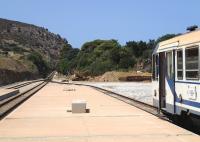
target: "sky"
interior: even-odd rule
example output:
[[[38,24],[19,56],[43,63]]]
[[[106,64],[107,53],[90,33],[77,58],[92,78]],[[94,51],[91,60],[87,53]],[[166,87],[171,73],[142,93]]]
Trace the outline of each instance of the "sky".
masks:
[[[186,27],[196,24],[196,25],[200,26],[200,0],[0,0],[0,17],[2,18],[24,22],[47,28],[52,32],[58,34],[67,39],[72,46],[79,49],[83,43],[97,39],[117,39],[123,46],[127,41],[136,40],[142,40],[147,41],[150,39],[155,39],[167,33],[182,33],[186,32]]]

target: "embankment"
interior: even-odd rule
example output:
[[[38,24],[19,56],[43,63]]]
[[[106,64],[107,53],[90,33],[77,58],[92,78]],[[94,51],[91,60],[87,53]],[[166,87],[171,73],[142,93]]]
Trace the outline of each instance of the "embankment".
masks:
[[[25,71],[21,72],[17,72],[12,70],[0,69],[0,86],[3,85],[4,85],[20,81],[29,80],[38,78],[38,75],[36,74],[30,73],[32,72]]]

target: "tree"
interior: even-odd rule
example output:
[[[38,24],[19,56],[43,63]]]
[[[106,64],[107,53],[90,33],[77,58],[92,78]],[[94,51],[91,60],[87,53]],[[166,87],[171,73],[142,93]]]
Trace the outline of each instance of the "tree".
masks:
[[[120,52],[120,57],[119,68],[126,69],[130,68],[130,67],[134,68],[133,67],[135,63],[134,55],[133,57],[130,52],[128,52],[124,47]]]
[[[118,41],[113,39],[109,40],[101,40],[99,39],[92,41],[84,43],[80,50],[76,48],[72,48],[72,46],[68,43],[61,49],[60,58],[59,68],[61,72],[65,74],[69,72],[77,71],[80,72],[85,73],[88,75],[99,75],[105,73],[106,71],[117,70],[122,70],[120,69],[126,70],[131,68],[134,69],[134,65],[138,62],[143,62],[145,66],[151,66],[151,59],[152,53],[157,43],[166,40],[175,36],[177,36],[174,34],[168,34],[161,37],[156,40],[142,41],[130,41],[126,42],[125,46],[121,46]]]
[[[46,77],[50,70],[49,66],[46,61],[42,58],[41,54],[40,54],[37,52],[32,52],[32,53],[28,55],[28,60],[32,61],[36,66],[39,72],[42,76],[42,77]]]
[[[137,57],[140,57],[142,55],[143,51],[147,49],[147,43],[143,41],[135,42],[137,41],[130,41],[126,43],[125,47],[133,54]]]
[[[68,61],[64,59],[61,59],[59,63],[59,71],[63,74],[67,74],[68,72]]]
[[[67,44],[65,44],[62,48],[60,52],[60,60],[58,64],[58,69],[61,73],[66,74],[69,72],[71,72],[75,66],[76,61],[75,59],[79,52],[79,49],[75,48],[72,48],[71,45]]]
[[[120,58],[119,53],[121,46],[117,41],[118,40],[96,40],[89,42],[85,43],[82,47],[80,51],[77,56],[77,69],[91,74],[92,75],[96,74],[95,75],[103,73],[106,71],[110,70],[114,69],[113,70],[117,68]]]

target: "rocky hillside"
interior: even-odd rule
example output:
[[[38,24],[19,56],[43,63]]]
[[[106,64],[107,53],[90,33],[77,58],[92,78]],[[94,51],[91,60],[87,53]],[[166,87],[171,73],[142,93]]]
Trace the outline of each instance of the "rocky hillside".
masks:
[[[38,77],[45,76],[50,70],[54,69],[57,64],[59,57],[60,49],[65,45],[69,45],[66,39],[62,39],[60,35],[49,32],[47,28],[40,27],[33,25],[20,22],[3,19],[0,18],[0,72],[4,72],[0,76],[0,80],[1,80],[0,84],[9,83],[26,79],[30,79],[32,77]],[[16,80],[15,77],[10,78],[8,77],[16,73],[28,74],[19,78],[19,75]]]

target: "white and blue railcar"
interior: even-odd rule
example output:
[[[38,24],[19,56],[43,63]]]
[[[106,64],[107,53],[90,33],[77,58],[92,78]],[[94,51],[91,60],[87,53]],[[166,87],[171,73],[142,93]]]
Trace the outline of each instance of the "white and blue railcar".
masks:
[[[200,30],[195,30],[184,34],[177,36],[173,38],[159,43],[155,49],[153,53],[153,96],[153,105],[159,108],[159,110],[166,114],[173,116],[177,116],[195,118],[200,125],[200,64]]]

